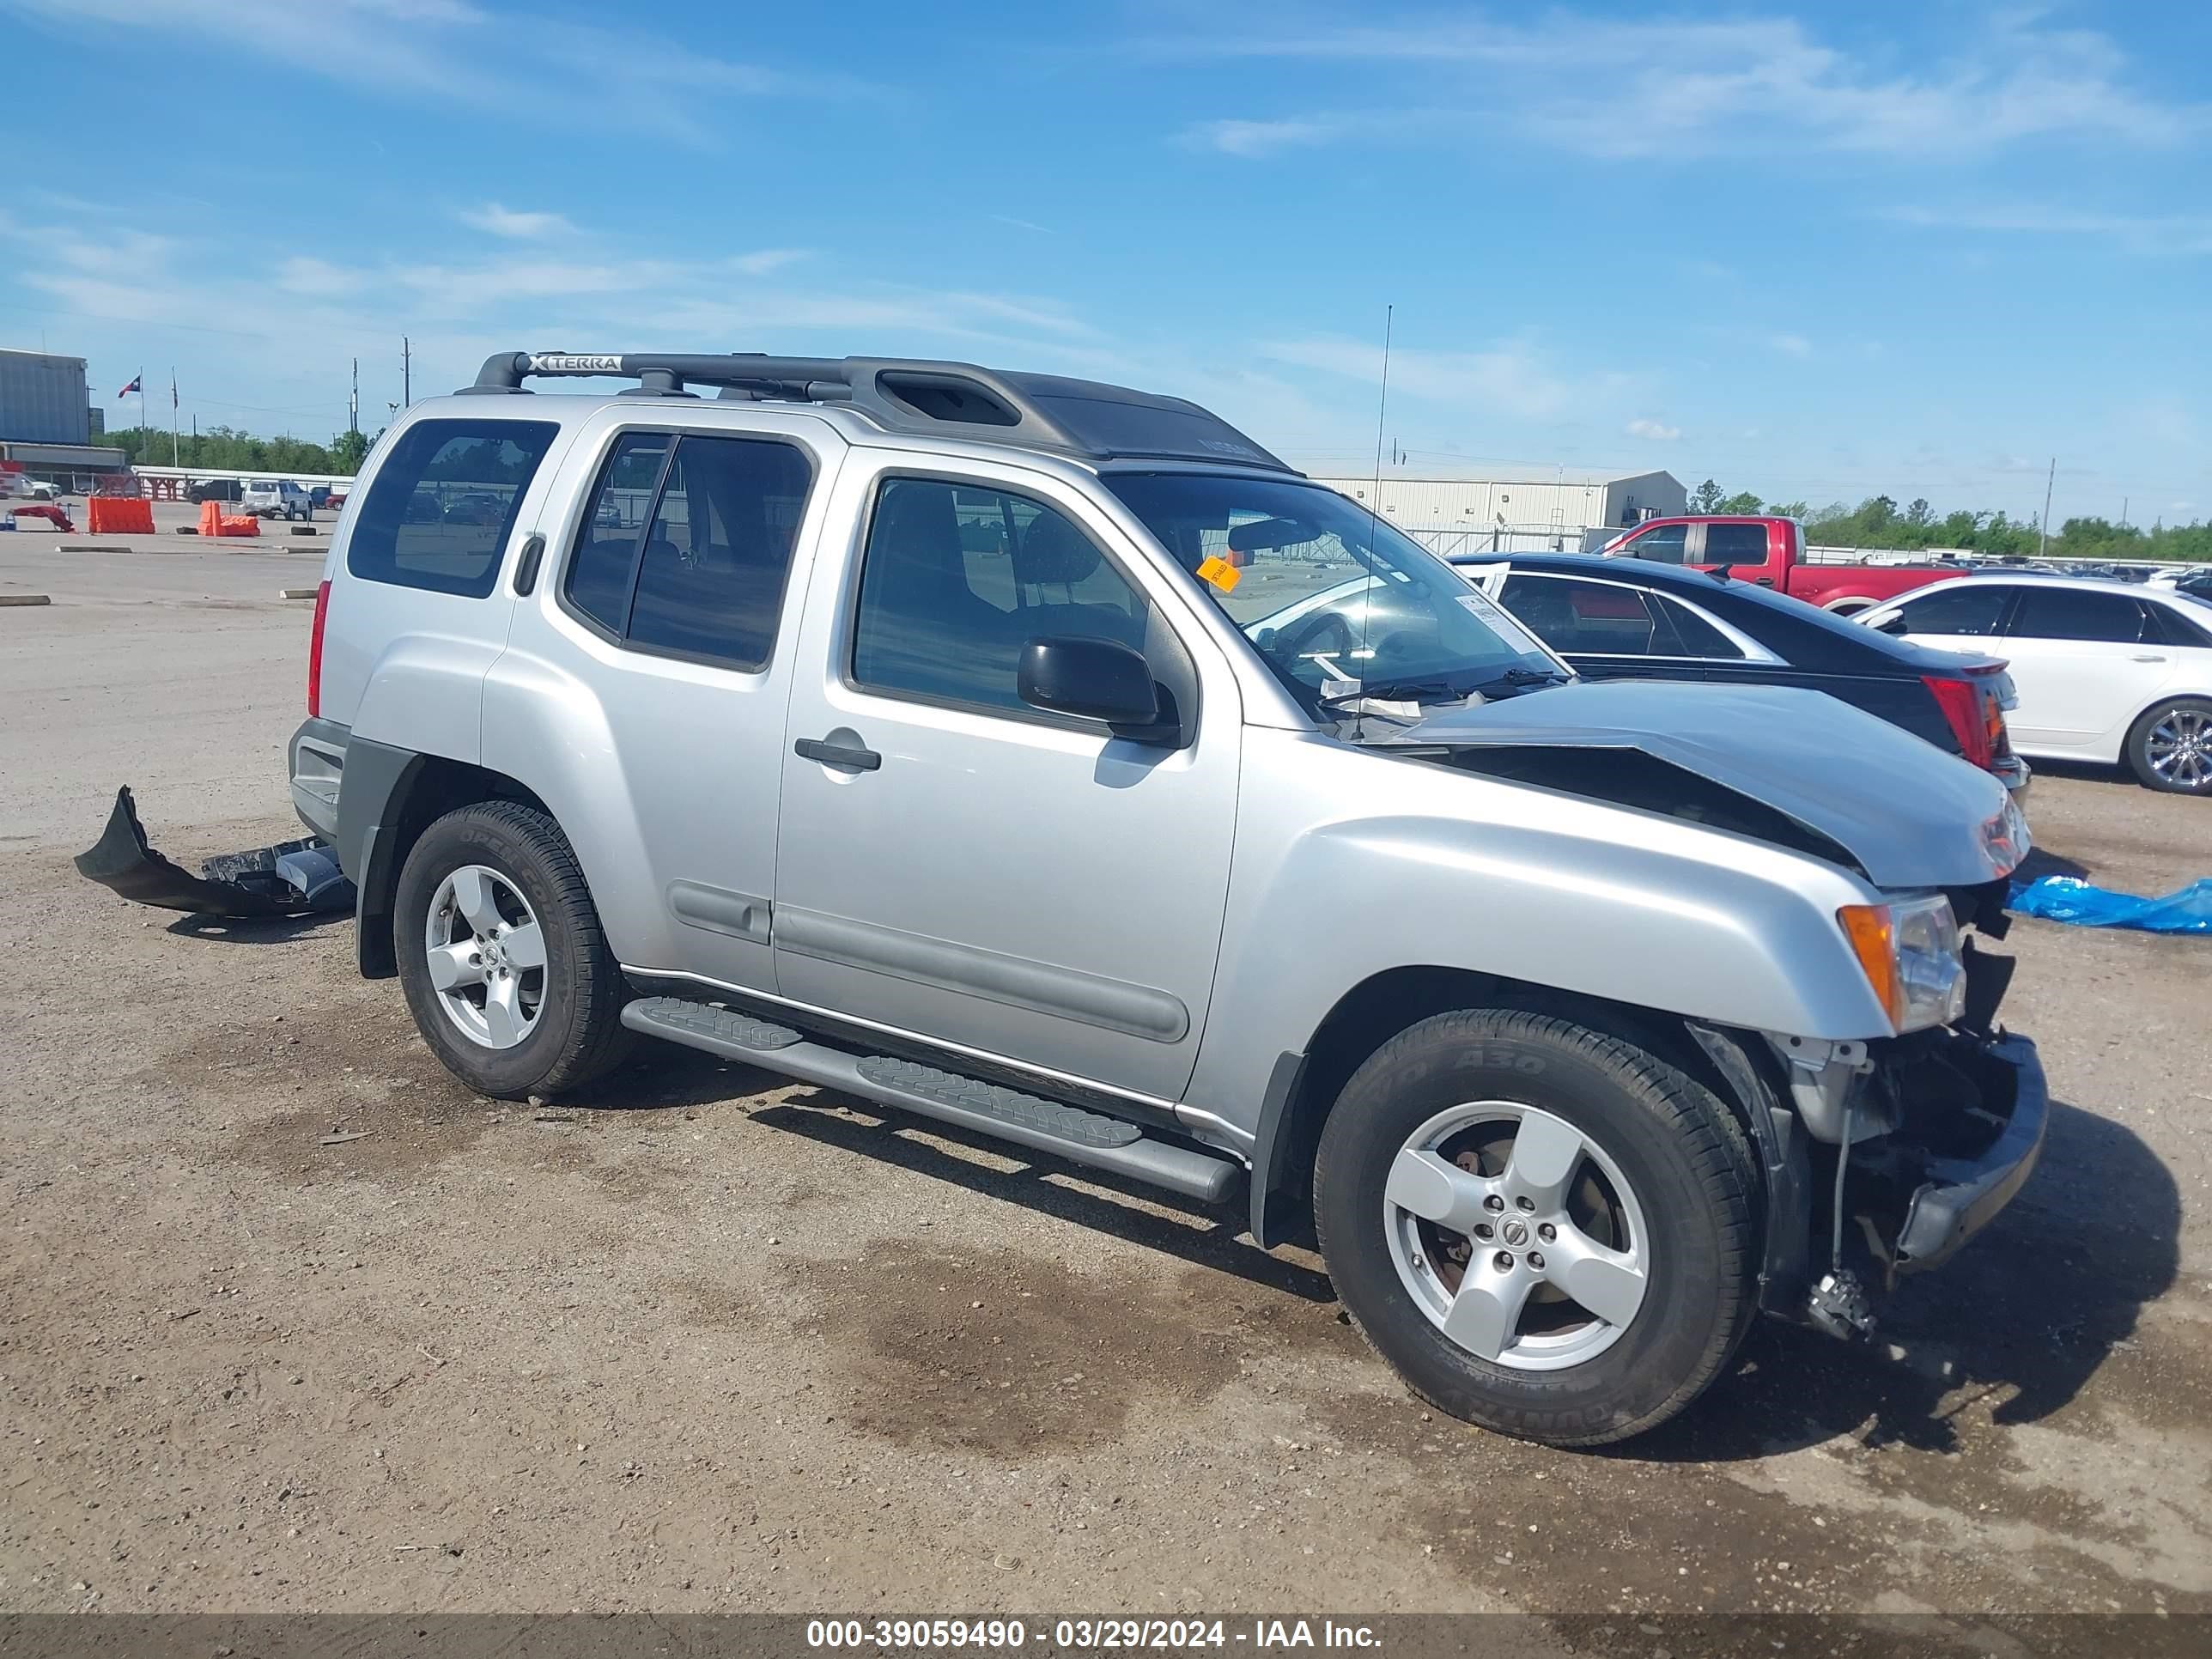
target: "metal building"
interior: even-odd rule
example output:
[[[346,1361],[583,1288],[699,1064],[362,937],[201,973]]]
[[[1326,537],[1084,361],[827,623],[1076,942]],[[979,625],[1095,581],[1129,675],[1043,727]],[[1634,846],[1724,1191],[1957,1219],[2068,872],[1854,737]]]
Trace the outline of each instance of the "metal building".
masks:
[[[1534,466],[1482,470],[1385,471],[1377,487],[1375,477],[1316,477],[1318,481],[1376,510],[1387,520],[1442,555],[1475,550],[1579,550],[1595,533],[1687,510],[1685,486],[1667,471],[1626,473],[1616,471]]]
[[[92,436],[85,359],[15,349],[0,349],[0,441],[85,446]]]

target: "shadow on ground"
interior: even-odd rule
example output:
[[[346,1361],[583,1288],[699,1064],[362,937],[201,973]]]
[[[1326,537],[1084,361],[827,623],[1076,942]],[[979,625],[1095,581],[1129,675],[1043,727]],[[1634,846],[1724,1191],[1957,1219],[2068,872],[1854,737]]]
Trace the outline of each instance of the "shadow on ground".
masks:
[[[2179,1192],[2161,1160],[2124,1125],[2057,1102],[2039,1167],[2014,1203],[1943,1269],[1902,1282],[1880,1309],[1881,1323],[1874,1342],[1846,1345],[1805,1328],[1764,1321],[1746,1342],[1735,1371],[1676,1421],[1631,1443],[1631,1455],[1665,1461],[1735,1461],[1770,1455],[1851,1434],[1870,1446],[1896,1444],[1943,1453],[1960,1449],[1957,1418],[1972,1402],[1997,1397],[1991,1418],[2000,1425],[2037,1422],[2069,1405],[2119,1345],[2135,1335],[2140,1310],[2173,1285],[2179,1268]],[[1902,1359],[1887,1357],[1891,1344],[1905,1351]]]

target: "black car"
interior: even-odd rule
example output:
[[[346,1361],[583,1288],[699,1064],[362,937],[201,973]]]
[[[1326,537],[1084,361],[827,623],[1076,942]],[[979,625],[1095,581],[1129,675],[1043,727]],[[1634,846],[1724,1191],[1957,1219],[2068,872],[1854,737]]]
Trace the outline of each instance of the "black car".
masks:
[[[1579,672],[1589,678],[1643,678],[1803,686],[1827,692],[1989,769],[2017,793],[2029,780],[2027,764],[2012,753],[2002,713],[2014,701],[2004,660],[1992,656],[1971,656],[1915,646],[1756,584],[1712,573],[1634,559],[1560,555],[1480,554],[1453,558],[1462,574],[1498,599]]]

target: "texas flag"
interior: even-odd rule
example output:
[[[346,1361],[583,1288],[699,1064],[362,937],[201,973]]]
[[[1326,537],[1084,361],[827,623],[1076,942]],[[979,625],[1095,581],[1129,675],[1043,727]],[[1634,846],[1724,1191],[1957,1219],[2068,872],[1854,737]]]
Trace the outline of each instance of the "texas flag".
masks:
[[[117,396],[118,399],[130,394],[142,391],[143,372],[136,377],[118,392]]]

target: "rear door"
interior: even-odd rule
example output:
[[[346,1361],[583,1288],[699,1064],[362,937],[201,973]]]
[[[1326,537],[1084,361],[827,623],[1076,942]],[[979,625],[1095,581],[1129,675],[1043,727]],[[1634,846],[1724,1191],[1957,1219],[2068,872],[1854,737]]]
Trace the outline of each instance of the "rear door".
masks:
[[[1702,525],[1702,540],[1690,562],[1705,568],[1729,567],[1735,579],[1776,588],[1785,570],[1771,547],[1770,526],[1763,521],[1718,521]]]
[[[652,405],[618,404],[585,426],[563,472],[567,491],[544,519],[544,570],[515,615],[508,647],[485,684],[485,761],[538,792],[574,842],[615,949],[626,968],[772,993],[775,985],[768,939],[776,851],[776,802],[795,630],[787,595],[804,590],[800,568],[820,529],[820,503],[845,448],[827,424],[811,416],[760,411],[724,424],[706,415],[680,423]]]
[[[2142,601],[2124,591],[2098,592],[2069,587],[2024,586],[2006,624],[2002,653],[2008,657],[2019,703],[2008,721],[2016,741],[2084,750],[2100,758],[2118,758],[2118,736],[2172,675],[2176,653]]]

